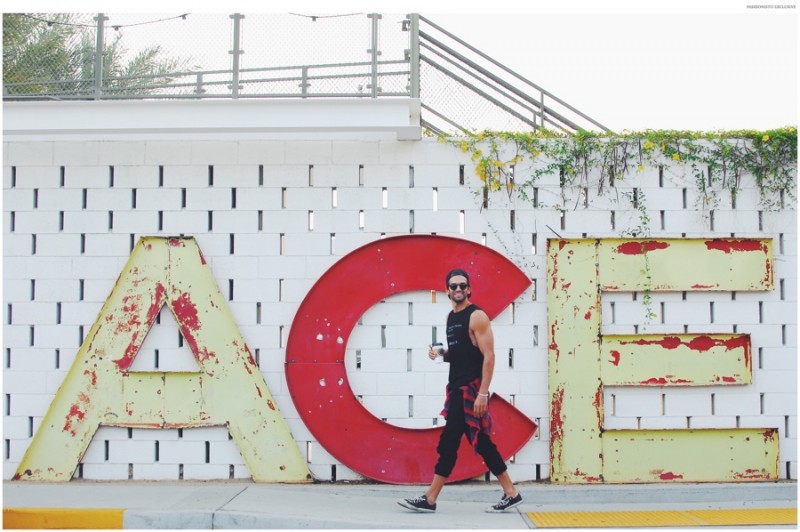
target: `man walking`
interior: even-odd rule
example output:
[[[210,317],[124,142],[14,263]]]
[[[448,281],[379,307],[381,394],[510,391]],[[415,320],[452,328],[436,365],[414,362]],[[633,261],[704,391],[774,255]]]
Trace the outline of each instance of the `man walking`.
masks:
[[[433,479],[426,493],[418,497],[397,501],[401,506],[417,512],[435,512],[436,501],[456,463],[458,449],[463,435],[467,436],[475,451],[481,455],[490,471],[496,476],[504,492],[503,498],[496,504],[487,508],[486,512],[501,512],[519,505],[522,500],[507,471],[507,467],[490,437],[491,418],[488,411],[489,389],[493,374],[495,360],[493,334],[489,317],[482,309],[470,302],[471,290],[468,272],[456,268],[446,275],[446,291],[453,307],[447,318],[447,336],[448,346],[443,355],[444,361],[450,363],[446,401],[442,414],[447,420],[437,448],[439,458],[435,466]],[[431,348],[428,354],[432,360],[439,354]]]

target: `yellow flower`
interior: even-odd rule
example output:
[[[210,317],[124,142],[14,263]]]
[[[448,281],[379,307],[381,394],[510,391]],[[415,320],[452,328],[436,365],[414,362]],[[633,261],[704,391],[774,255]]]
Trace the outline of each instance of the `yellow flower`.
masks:
[[[673,154],[672,159],[678,161],[682,160],[681,159],[680,154],[676,152],[676,153]]]
[[[762,137],[762,141],[764,142],[768,142],[770,139],[769,135],[765,135]]]
[[[460,146],[462,153],[466,153],[468,149],[468,144],[466,140],[464,139],[462,139],[460,145]]]
[[[640,164],[637,169],[638,169],[638,172],[643,172],[645,168],[644,165]]]
[[[650,150],[654,148],[654,143],[649,140],[647,140],[644,144],[643,148],[646,150]]]
[[[512,182],[508,182],[506,185],[507,190],[509,191],[513,190],[514,186],[514,183]]]

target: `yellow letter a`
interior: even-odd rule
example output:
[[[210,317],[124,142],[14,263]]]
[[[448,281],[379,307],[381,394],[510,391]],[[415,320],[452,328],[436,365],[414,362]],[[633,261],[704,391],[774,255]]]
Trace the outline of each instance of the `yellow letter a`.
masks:
[[[304,482],[310,480],[310,473],[223,298],[194,238],[168,238],[146,237],[138,242],[116,284],[79,351],[25,455],[14,478],[44,481],[69,481],[99,425],[150,428],[181,428],[226,425],[245,461],[254,480],[265,482]],[[169,306],[200,367],[200,372],[129,372],[129,368],[164,303]]]

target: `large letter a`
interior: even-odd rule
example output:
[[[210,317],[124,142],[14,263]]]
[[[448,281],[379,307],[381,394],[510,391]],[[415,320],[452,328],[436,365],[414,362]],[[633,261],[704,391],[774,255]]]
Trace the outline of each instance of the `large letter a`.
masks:
[[[145,237],[139,241],[79,351],[25,455],[14,478],[44,481],[69,481],[99,425],[151,428],[179,428],[226,425],[245,461],[254,480],[272,482],[304,482],[310,480],[310,473],[281,415],[194,239]],[[164,303],[169,306],[200,367],[200,372],[128,372],[129,368]]]

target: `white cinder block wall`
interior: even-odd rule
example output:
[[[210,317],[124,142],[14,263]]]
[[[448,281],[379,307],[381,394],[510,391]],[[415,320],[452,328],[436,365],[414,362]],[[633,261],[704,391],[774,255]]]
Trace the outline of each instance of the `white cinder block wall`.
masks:
[[[544,177],[539,184],[540,208],[497,192],[483,209],[470,155],[431,139],[407,141],[366,134],[362,138],[301,140],[296,138],[201,140],[175,134],[167,139],[144,135],[132,140],[7,140],[3,146],[3,317],[3,425],[4,479],[10,479],[139,236],[194,235],[312,472],[319,480],[356,480],[360,477],[330,456],[305,428],[293,406],[283,372],[286,341],[294,314],[313,283],[335,262],[358,247],[385,236],[437,233],[480,242],[507,255],[529,274],[535,284],[494,322],[498,361],[492,390],[506,397],[543,428],[509,464],[514,480],[547,479],[549,472],[545,240],[554,237],[618,237],[635,224],[639,215],[623,197],[635,187],[645,194],[651,237],[766,237],[774,239],[776,289],[768,293],[674,293],[653,295],[654,317],[647,322],[641,294],[605,294],[603,300],[604,330],[608,333],[659,332],[745,332],[753,335],[754,377],[752,386],[684,388],[606,388],[606,428],[777,427],[780,433],[780,475],[797,479],[797,311],[797,239],[794,207],[778,212],[761,211],[753,177],[745,175],[734,207],[725,191],[711,216],[696,207],[693,177],[674,161],[617,180],[603,198],[590,189],[587,207],[576,190],[566,190],[564,218],[553,206],[562,204],[558,176]],[[426,358],[426,347],[434,333],[443,338],[443,322],[450,305],[442,294],[432,303],[430,293],[409,293],[378,302],[363,318],[349,339],[346,363],[352,388],[374,415],[402,427],[427,427],[439,423],[447,365],[435,366]],[[249,472],[225,428],[154,430],[100,427],[75,476],[86,479],[212,479],[249,478]],[[168,310],[162,309],[160,322],[151,331],[132,369],[189,370],[197,367]]]

